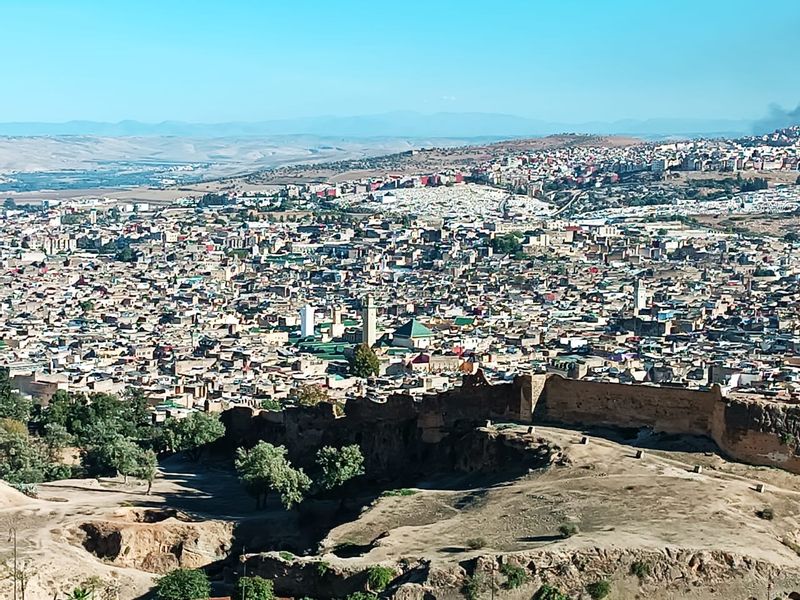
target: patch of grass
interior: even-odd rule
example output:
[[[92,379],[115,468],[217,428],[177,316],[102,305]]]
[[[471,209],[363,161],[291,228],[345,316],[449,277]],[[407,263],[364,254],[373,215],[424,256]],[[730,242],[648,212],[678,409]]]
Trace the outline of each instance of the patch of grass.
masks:
[[[756,511],[756,514],[759,518],[770,521],[774,519],[774,511],[772,507],[768,506]]]
[[[611,590],[611,583],[607,580],[602,580],[591,583],[586,586],[587,591],[593,600],[601,600],[609,595]]]
[[[506,581],[504,585],[505,588],[510,590],[515,589],[525,584],[528,580],[528,576],[526,571],[524,568],[513,564],[507,563],[500,566],[500,572],[506,577]]]
[[[401,497],[412,496],[418,493],[418,491],[413,489],[405,488],[401,488],[399,489],[387,490],[382,493],[380,497]]]
[[[295,555],[292,553],[288,551],[282,551],[278,553],[278,554],[281,559],[288,562],[291,562],[295,560]]]
[[[320,577],[323,577],[330,569],[330,565],[328,562],[324,561],[319,561],[317,564],[317,572]]]
[[[642,561],[634,561],[631,566],[631,573],[641,580],[645,578],[651,574],[652,569],[650,564],[646,562]]]
[[[372,565],[367,572],[367,578],[369,589],[372,591],[379,592],[383,591],[396,576],[395,571],[391,568],[380,565]]]
[[[793,446],[797,443],[795,437],[791,434],[785,432],[780,434],[781,443],[786,446]]]
[[[579,533],[579,529],[576,523],[565,523],[560,526],[558,530],[562,538],[566,539],[571,537]]]
[[[466,547],[472,550],[478,550],[483,548],[487,545],[487,541],[482,537],[478,537],[474,538],[466,539]]]
[[[480,573],[476,573],[467,579],[461,589],[462,593],[467,600],[478,600],[482,591],[485,589],[486,585],[485,577]]]

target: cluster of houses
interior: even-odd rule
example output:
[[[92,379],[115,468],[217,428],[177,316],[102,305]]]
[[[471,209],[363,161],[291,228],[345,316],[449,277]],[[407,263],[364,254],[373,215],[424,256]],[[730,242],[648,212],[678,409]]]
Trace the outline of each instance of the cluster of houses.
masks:
[[[287,186],[280,194],[298,199],[291,221],[277,218],[276,208],[259,203],[260,194],[229,198],[223,203],[188,202],[162,207],[79,201],[31,209],[3,208],[0,235],[0,362],[9,368],[15,389],[45,404],[56,391],[120,393],[131,386],[142,390],[159,418],[199,408],[217,410],[232,404],[260,405],[291,402],[298,388],[318,384],[336,401],[366,395],[378,401],[393,393],[426,394],[458,385],[463,375],[481,368],[490,380],[505,381],[521,373],[551,373],[571,378],[701,388],[719,384],[729,392],[765,394],[788,401],[800,401],[799,246],[780,238],[725,233],[675,220],[560,218],[551,214],[515,222],[501,206],[492,206],[481,219],[468,218],[475,208],[452,214],[426,214],[423,204],[414,215],[385,212],[369,195],[388,185],[434,187],[445,205],[465,188],[454,171],[436,181],[424,176],[344,183],[333,187]],[[317,202],[331,190],[361,193],[347,219],[333,223]],[[379,360],[379,374],[368,378],[353,376],[349,364],[355,344],[372,346]],[[546,161],[522,160],[516,155],[501,160],[516,169],[580,162],[578,149],[554,150]],[[630,149],[583,149],[583,173],[593,172],[586,158],[634,151]],[[662,150],[647,146],[635,160],[649,163]]]

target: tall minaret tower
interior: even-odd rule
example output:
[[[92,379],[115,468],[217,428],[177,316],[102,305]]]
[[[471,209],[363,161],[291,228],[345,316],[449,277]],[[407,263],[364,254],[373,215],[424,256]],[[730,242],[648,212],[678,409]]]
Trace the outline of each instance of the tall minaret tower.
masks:
[[[377,309],[372,295],[367,295],[362,302],[362,342],[371,348],[377,341]]]
[[[637,278],[634,284],[634,314],[638,315],[647,308],[647,292],[645,284],[641,280]]]

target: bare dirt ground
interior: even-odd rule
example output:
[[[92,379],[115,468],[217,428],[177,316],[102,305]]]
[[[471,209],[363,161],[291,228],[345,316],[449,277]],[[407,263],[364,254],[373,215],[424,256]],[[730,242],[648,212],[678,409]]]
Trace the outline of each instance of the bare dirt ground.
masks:
[[[135,568],[123,567],[108,559],[99,559],[83,547],[84,536],[79,526],[91,521],[106,521],[125,525],[135,522],[132,506],[153,509],[174,508],[184,511],[196,520],[217,519],[239,522],[253,516],[252,502],[242,493],[233,473],[174,460],[162,467],[162,473],[153,486],[152,495],[146,495],[146,484],[131,480],[126,486],[121,480],[107,479],[66,480],[40,485],[37,499],[26,498],[5,487],[0,495],[0,565],[11,566],[12,546],[7,533],[14,526],[17,530],[19,562],[30,577],[25,600],[52,600],[55,594],[63,594],[84,583],[92,576],[100,577],[105,583],[118,582],[120,591],[118,597],[123,600],[139,597],[152,587],[155,575]],[[0,598],[11,598],[11,581],[0,575]]]
[[[800,215],[796,211],[786,213],[775,213],[749,214],[745,216],[711,214],[696,216],[699,222],[711,228],[725,230],[745,231],[761,235],[777,237],[782,237],[790,232],[798,232],[800,228]]]
[[[541,549],[564,553],[578,549],[619,548],[649,551],[676,548],[733,553],[762,560],[781,568],[798,568],[800,559],[786,539],[797,539],[800,528],[800,476],[769,468],[751,467],[728,461],[712,453],[647,449],[644,458],[636,460],[634,447],[593,436],[588,445],[579,444],[580,432],[537,426],[535,435],[561,446],[569,464],[547,468],[498,485],[473,476],[453,475],[419,483],[412,495],[380,498],[356,519],[332,529],[321,544],[322,554],[333,563],[363,565],[424,558],[444,567],[486,554],[510,555]],[[49,600],[94,576],[119,583],[121,600],[140,598],[151,586],[155,575],[128,565],[135,557],[98,558],[84,548],[81,525],[91,521],[118,523],[128,528],[133,516],[147,510],[175,508],[194,520],[230,521],[252,549],[281,537],[302,544],[302,524],[294,513],[257,513],[230,471],[170,460],[153,487],[153,496],[146,496],[144,484],[105,480],[70,480],[41,485],[37,501],[2,488],[0,495],[0,522],[3,526],[0,563],[10,561],[11,549],[4,534],[11,523],[17,526],[21,562],[31,574],[26,600]],[[704,598],[700,595],[675,596],[653,589],[643,597],[635,585],[627,595],[619,587],[618,598]],[[333,555],[334,548],[347,544],[364,547],[350,559]],[[559,526],[567,522],[578,524],[580,532],[567,540],[559,537]],[[10,580],[0,578],[0,598],[10,598]],[[181,519],[168,519],[158,525],[166,529],[186,526]],[[469,539],[482,538],[486,547],[469,550]],[[774,520],[761,519],[757,513],[768,507],[774,511]],[[766,483],[765,492],[756,492],[756,483]],[[692,472],[695,464],[704,465],[702,473]]]
[[[381,498],[362,518],[334,529],[325,542],[331,548],[346,542],[366,544],[383,534],[376,546],[361,559],[373,562],[423,556],[442,561],[461,561],[472,553],[524,551],[539,547],[616,546],[649,548],[673,545],[701,549],[728,549],[779,564],[798,564],[797,554],[779,541],[782,535],[797,528],[800,517],[800,477],[774,469],[752,467],[729,462],[716,455],[647,450],[644,459],[635,459],[635,448],[594,437],[587,446],[579,444],[579,434],[566,430],[536,427],[536,433],[563,446],[572,465],[534,472],[526,477],[494,487],[442,491],[442,481],[430,482],[431,490],[424,483],[413,496]],[[578,523],[581,534],[566,540],[559,538],[558,527],[567,522]],[[478,537],[487,541],[484,550],[468,551],[467,540]],[[768,522],[755,514],[766,506],[774,507],[775,519]],[[709,466],[700,474],[691,472],[695,463]],[[767,483],[766,493],[756,493],[755,484]]]

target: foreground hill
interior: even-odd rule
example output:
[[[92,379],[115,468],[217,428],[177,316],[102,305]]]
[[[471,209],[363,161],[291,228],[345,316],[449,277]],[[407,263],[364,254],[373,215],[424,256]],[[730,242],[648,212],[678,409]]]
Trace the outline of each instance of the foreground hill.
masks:
[[[257,514],[230,472],[223,467],[200,467],[174,459],[168,462],[150,497],[143,486],[112,481],[78,480],[41,485],[39,500],[7,494],[13,501],[0,505],[0,519],[17,523],[22,561],[32,574],[26,599],[48,600],[93,576],[118,585],[122,600],[143,597],[156,575],[179,566],[209,566],[221,594],[227,589],[224,574],[240,568],[239,557],[245,550],[248,572],[273,578],[279,595],[320,598],[343,597],[364,587],[369,569],[377,564],[392,568],[393,578],[385,593],[402,598],[462,598],[465,584],[479,584],[478,597],[487,596],[493,579],[498,587],[496,598],[529,598],[544,583],[551,583],[576,598],[587,597],[586,585],[608,580],[614,599],[741,598],[780,598],[800,589],[800,476],[773,469],[731,463],[712,453],[669,451],[669,443],[685,448],[690,440],[648,439],[651,449],[639,460],[634,447],[596,437],[581,445],[581,433],[563,429],[504,426],[476,430],[462,463],[470,473],[432,475],[412,488],[372,500],[370,493],[349,498],[354,504],[367,503],[365,511],[329,529],[320,505],[304,507],[305,513],[284,513],[276,504]],[[508,563],[525,571],[521,586],[507,590]],[[532,454],[541,466],[518,478],[517,462]],[[575,524],[577,534],[564,538],[559,530],[565,524]],[[10,581],[0,581],[1,597],[10,594]],[[506,460],[509,476],[505,478],[497,458]],[[701,473],[694,473],[695,464],[705,465]],[[481,469],[482,458],[491,469]]]

